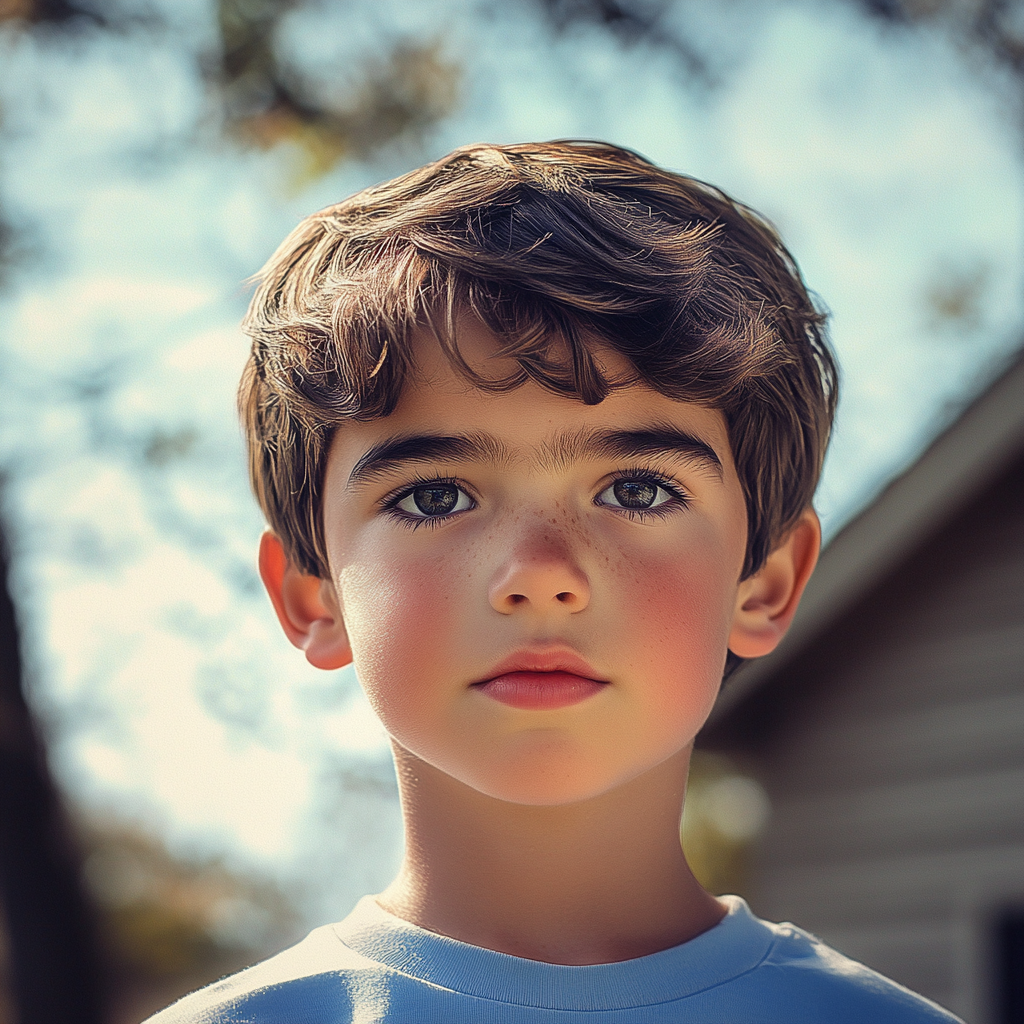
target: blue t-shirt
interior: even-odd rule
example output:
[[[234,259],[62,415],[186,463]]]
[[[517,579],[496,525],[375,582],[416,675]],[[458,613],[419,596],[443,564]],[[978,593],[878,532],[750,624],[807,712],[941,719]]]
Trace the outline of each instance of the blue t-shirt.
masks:
[[[462,943],[424,930],[389,914],[366,896],[343,922],[316,929],[299,944],[253,967],[188,996],[149,1020],[148,1024],[544,1024],[838,1024],[956,1024],[957,1019],[943,1009],[835,951],[792,924],[771,924],[755,917],[741,898],[727,895],[728,913],[717,926],[679,946],[625,962],[585,966],[564,966],[523,959]]]

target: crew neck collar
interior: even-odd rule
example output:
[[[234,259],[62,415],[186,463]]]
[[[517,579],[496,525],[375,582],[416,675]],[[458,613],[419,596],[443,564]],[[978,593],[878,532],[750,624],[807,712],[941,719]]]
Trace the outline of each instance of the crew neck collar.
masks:
[[[766,957],[775,938],[771,930],[752,914],[744,900],[736,896],[720,897],[729,910],[717,925],[683,944],[639,958],[607,964],[572,966],[545,963],[477,947],[422,929],[385,911],[371,895],[363,898],[346,919],[332,928],[344,945],[366,958],[417,980],[471,996],[531,1007],[562,1010],[611,1010],[651,1005],[680,999],[731,980],[757,966]]]

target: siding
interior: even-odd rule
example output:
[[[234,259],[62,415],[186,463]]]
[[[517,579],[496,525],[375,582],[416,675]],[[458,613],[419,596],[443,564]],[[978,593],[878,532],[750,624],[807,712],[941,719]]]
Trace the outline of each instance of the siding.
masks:
[[[1020,460],[889,575],[856,607],[743,704],[716,740],[753,764],[773,803],[773,817],[755,852],[750,897],[756,911],[769,918],[793,920],[842,950],[951,1008],[973,1023],[991,1020],[988,938],[993,912],[1010,903],[1024,904],[1024,462]]]

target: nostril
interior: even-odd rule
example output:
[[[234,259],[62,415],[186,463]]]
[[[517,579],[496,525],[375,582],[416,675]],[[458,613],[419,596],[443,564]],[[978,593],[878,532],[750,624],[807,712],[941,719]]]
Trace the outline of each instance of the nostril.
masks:
[[[556,595],[556,598],[559,602],[566,603],[572,600],[573,595],[569,592],[561,592]]]
[[[512,604],[517,604],[521,603],[526,600],[525,595],[519,594],[510,594],[509,598]]]

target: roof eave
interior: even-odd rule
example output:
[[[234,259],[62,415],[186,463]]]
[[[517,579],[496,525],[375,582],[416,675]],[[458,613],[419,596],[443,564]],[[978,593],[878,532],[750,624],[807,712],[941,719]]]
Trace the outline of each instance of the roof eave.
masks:
[[[825,548],[787,636],[772,654],[743,665],[724,687],[707,725],[717,728],[756,691],[761,690],[845,611],[857,602],[897,564],[960,509],[1001,471],[1024,446],[1024,349],[1009,366],[928,448],[910,468],[892,481],[870,505],[842,529]]]

